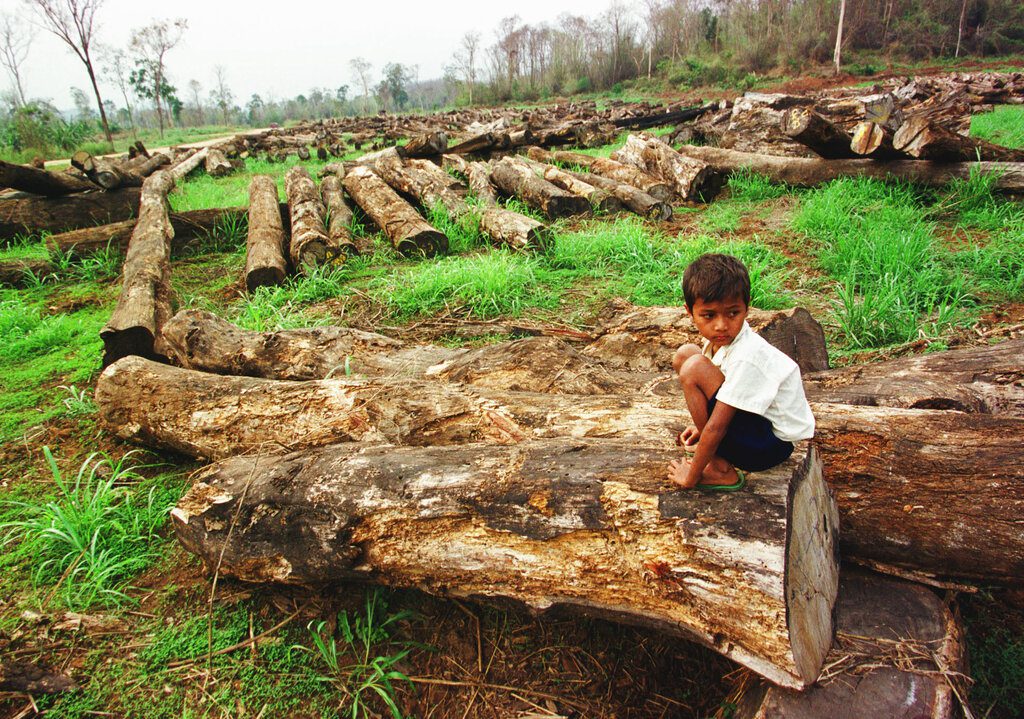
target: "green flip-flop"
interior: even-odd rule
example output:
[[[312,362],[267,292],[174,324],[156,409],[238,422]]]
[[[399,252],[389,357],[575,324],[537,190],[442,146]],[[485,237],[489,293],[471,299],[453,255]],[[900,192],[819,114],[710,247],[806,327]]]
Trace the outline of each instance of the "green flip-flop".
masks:
[[[707,484],[697,483],[696,488],[702,491],[711,492],[724,492],[729,493],[739,491],[745,486],[746,480],[745,473],[737,469],[736,471],[738,479],[736,483],[723,485],[713,484]]]

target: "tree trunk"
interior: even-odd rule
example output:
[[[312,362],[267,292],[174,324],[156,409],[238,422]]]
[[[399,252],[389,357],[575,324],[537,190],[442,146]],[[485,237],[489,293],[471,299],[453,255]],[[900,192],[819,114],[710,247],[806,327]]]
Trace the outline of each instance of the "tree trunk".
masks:
[[[517,197],[530,206],[542,212],[551,220],[576,215],[590,215],[590,204],[586,199],[567,193],[535,175],[530,169],[506,158],[493,166],[490,175],[492,181],[499,190],[508,195]]]
[[[382,230],[399,252],[406,255],[423,255],[428,257],[448,252],[448,238],[430,225],[405,201],[368,167],[359,166],[344,176],[343,185],[351,197]]]
[[[134,218],[120,222],[90,227],[51,235],[46,238],[47,247],[52,254],[68,255],[80,258],[111,247],[125,252],[136,224]],[[230,222],[245,216],[247,210],[243,207],[185,211],[181,213],[171,213],[170,218],[174,233],[172,252],[178,252],[187,246],[188,241],[205,236],[219,224],[226,221]]]
[[[191,153],[171,167],[169,171],[175,182],[181,181],[191,172],[204,163],[209,152],[209,148],[205,147]]]
[[[273,178],[266,175],[257,175],[252,178],[249,191],[248,229],[245,281],[247,291],[251,293],[261,286],[275,286],[283,283],[287,273],[287,265],[284,255],[284,248],[286,239],[281,216],[277,186]]]
[[[841,71],[841,56],[843,37],[843,30],[846,4],[846,0],[840,0],[840,7],[835,46],[834,53],[834,71],[837,76]]]
[[[111,190],[122,187],[131,187],[142,186],[143,178],[137,174],[125,171],[113,163],[101,158],[95,158],[85,151],[79,151],[72,156],[71,161],[72,166],[86,174],[92,182],[106,190]]]
[[[224,176],[233,172],[235,168],[228,160],[223,151],[217,148],[210,148],[204,162],[205,173],[213,177],[219,177]]]
[[[19,234],[38,232],[56,233],[126,220],[136,216],[139,208],[140,188],[125,188],[110,192],[87,192],[52,198],[24,195],[0,198],[0,239],[9,239]]]
[[[57,269],[51,261],[44,259],[16,259],[0,261],[0,287],[23,287],[29,285],[32,281],[43,278],[55,272]]]
[[[528,148],[528,156],[538,161],[547,162],[556,162],[566,165],[574,165],[585,169],[589,172],[635,187],[645,192],[660,201],[667,202],[672,199],[675,193],[670,184],[635,167],[607,158],[597,158],[579,153],[560,151],[547,152],[539,148]]]
[[[447,154],[462,155],[480,152],[491,149],[496,143],[496,137],[495,133],[487,131],[470,137],[446,149]]]
[[[502,207],[489,207],[480,212],[480,231],[492,240],[494,244],[515,250],[526,251],[542,250],[552,243],[551,232],[546,225],[529,217]]]
[[[794,107],[785,111],[782,121],[782,130],[784,134],[808,147],[821,157],[828,159],[850,158],[854,155],[851,149],[851,138],[849,134],[808,107]]]
[[[212,375],[128,357],[108,368],[97,382],[96,398],[104,425],[121,438],[198,457],[219,458],[246,453],[266,454],[353,441],[436,446],[474,442],[505,444],[557,437],[619,439],[672,448],[676,434],[690,422],[680,398],[627,395],[560,395],[505,391],[420,380],[328,380],[292,382]],[[1024,535],[1018,529],[1024,507],[1024,419],[947,411],[813,404],[818,429],[814,442],[825,462],[825,477],[836,493],[841,515],[843,556],[922,573],[1019,584],[1024,576]]]
[[[368,238],[354,238],[351,231],[353,212],[345,199],[341,181],[336,175],[327,175],[321,182],[320,190],[329,218],[327,230],[328,242],[332,252],[337,255],[372,254],[373,250],[372,240]]]
[[[683,200],[709,202],[717,195],[725,179],[705,162],[681,155],[659,139],[645,133],[637,135],[630,135],[623,147],[612,153],[612,160],[632,165],[670,184],[675,193]]]
[[[595,210],[610,213],[621,212],[625,207],[620,199],[606,190],[598,188],[575,176],[551,165],[539,165],[543,171],[544,179],[566,191],[585,198]]]
[[[285,177],[285,190],[290,214],[291,236],[289,246],[289,254],[292,265],[296,272],[304,272],[308,269],[321,265],[333,259],[333,254],[329,252],[329,244],[324,221],[325,210],[318,188],[306,169],[299,164],[288,170]]]
[[[969,138],[947,129],[933,120],[920,114],[906,119],[895,133],[893,142],[895,149],[903,152],[919,160],[929,160],[937,162],[973,162],[979,159],[983,161],[1020,163],[1024,162],[1024,149],[1011,149],[981,140]]]
[[[495,596],[520,602],[538,611],[564,605],[697,640],[783,686],[802,688],[816,680],[833,637],[832,613],[837,587],[835,508],[813,453],[766,474],[755,491],[723,498],[668,489],[663,476],[670,453],[630,443],[601,443],[560,440],[506,447],[470,446],[439,448],[339,445],[281,458],[235,458],[208,468],[172,512],[175,532],[186,548],[202,557],[208,568],[251,582],[281,582],[317,586],[343,579],[364,579],[456,597]]]
[[[152,359],[163,358],[163,354],[155,346],[161,327],[171,316],[172,290],[170,282],[170,255],[173,230],[169,217],[167,197],[174,184],[174,178],[166,171],[159,171],[145,180],[140,201],[139,218],[133,231],[124,265],[122,290],[111,318],[101,331],[100,335],[104,343],[103,367],[107,367],[123,357],[135,355]]]
[[[468,185],[471,191],[481,203],[491,206],[496,205],[497,199],[493,186],[490,182],[488,168],[480,162],[468,162],[459,155],[447,154],[443,156],[444,169],[453,168],[467,179]]]
[[[671,218],[673,212],[672,208],[668,203],[657,200],[649,194],[630,185],[605,177],[591,173],[569,172],[569,174],[588,183],[604,189],[619,199],[627,209],[653,222],[665,221]]]
[[[432,131],[417,135],[411,138],[405,146],[398,148],[400,154],[404,157],[425,157],[438,156],[446,152],[448,140],[445,131]]]
[[[885,162],[869,160],[831,160],[772,156],[704,146],[683,146],[678,152],[687,156],[702,160],[718,171],[728,173],[745,167],[774,181],[801,187],[814,187],[842,177],[870,177],[882,180],[893,179],[910,181],[929,186],[942,186],[954,179],[970,179],[972,171],[995,175],[994,188],[1000,191],[1016,194],[1024,193],[1024,163],[1012,162],[985,162],[937,163],[912,160]]]
[[[140,154],[136,162],[129,163],[128,169],[135,174],[143,178],[147,177],[166,165],[170,164],[171,159],[166,153],[157,153],[153,155],[148,155]]]
[[[893,131],[884,125],[869,121],[865,121],[857,124],[854,129],[851,137],[850,150],[856,155],[878,160],[890,160],[907,157],[904,153],[898,152],[893,146]]]
[[[453,191],[452,186],[457,184],[453,178],[436,167],[436,172],[422,166],[417,166],[404,162],[398,153],[393,151],[378,157],[373,166],[378,175],[395,190],[417,201],[425,210],[429,211],[440,204],[451,217],[458,218],[467,214],[471,211],[462,196]]]
[[[836,613],[836,640],[825,662],[827,676],[801,694],[760,681],[754,686],[740,678],[734,693],[724,701],[735,706],[734,719],[792,719],[889,717],[931,719],[954,719],[960,716],[959,703],[952,686],[965,693],[966,654],[960,622],[934,592],[920,585],[844,568],[840,576]]]
[[[96,189],[96,185],[71,174],[63,172],[51,172],[24,165],[14,164],[0,161],[0,186],[47,197],[57,197],[79,192],[87,191]]]

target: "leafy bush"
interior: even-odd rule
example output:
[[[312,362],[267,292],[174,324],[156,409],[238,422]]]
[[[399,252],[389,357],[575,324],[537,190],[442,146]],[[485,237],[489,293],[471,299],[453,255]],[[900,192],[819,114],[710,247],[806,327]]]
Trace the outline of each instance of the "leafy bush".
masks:
[[[54,150],[73,151],[96,131],[95,123],[83,121],[67,122],[61,118],[58,111],[51,104],[36,101],[16,109],[0,120],[0,144],[15,151],[31,149],[44,153]]]

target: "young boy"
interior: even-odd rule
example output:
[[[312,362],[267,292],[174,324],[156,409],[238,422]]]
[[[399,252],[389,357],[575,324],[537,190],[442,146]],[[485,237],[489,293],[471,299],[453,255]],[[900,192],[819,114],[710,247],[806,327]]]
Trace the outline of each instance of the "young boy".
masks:
[[[751,330],[746,322],[750,299],[750,280],[746,267],[736,258],[721,254],[704,254],[688,266],[684,274],[683,287],[686,308],[704,341],[702,348],[690,343],[677,349],[673,361],[694,424],[679,434],[678,443],[695,452],[690,459],[674,460],[669,466],[668,479],[684,488],[698,488],[719,491],[737,491],[746,483],[743,471],[762,471],[785,461],[793,451],[793,442],[814,436],[814,419],[804,393],[799,369],[794,361]]]

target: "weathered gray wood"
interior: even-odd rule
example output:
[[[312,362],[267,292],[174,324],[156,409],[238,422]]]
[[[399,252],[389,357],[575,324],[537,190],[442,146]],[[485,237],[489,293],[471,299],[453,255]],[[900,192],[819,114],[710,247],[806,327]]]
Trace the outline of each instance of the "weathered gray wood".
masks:
[[[916,115],[906,119],[893,136],[893,145],[895,149],[920,160],[930,160],[938,162],[970,162],[976,160],[1019,163],[1024,162],[1024,149],[1007,148],[979,139],[966,137],[946,128],[928,116]]]
[[[832,608],[836,593],[835,511],[813,453],[777,468],[748,492],[723,498],[671,490],[662,477],[670,453],[640,444],[559,440],[512,446],[410,447],[339,445],[278,458],[256,457],[230,459],[205,470],[172,512],[174,530],[184,545],[222,573],[248,581],[320,585],[342,579],[362,578],[394,586],[414,586],[451,597],[494,596],[521,602],[541,612],[558,604],[696,639],[784,686],[802,688],[815,680],[832,637]]]
[[[249,195],[247,250],[245,273],[245,284],[248,292],[254,292],[258,287],[279,285],[283,283],[287,273],[287,263],[284,256],[285,234],[280,209],[277,186],[273,178],[267,175],[255,175],[250,182]]]
[[[234,172],[234,167],[229,161],[222,150],[214,147],[209,149],[204,162],[204,168],[206,173],[214,177],[220,177]]]
[[[641,190],[630,185],[595,174],[569,171],[570,175],[607,191],[619,199],[626,208],[635,213],[655,222],[668,220],[672,215],[673,211],[671,205],[656,199],[652,196]]]
[[[703,161],[681,155],[659,139],[646,133],[628,136],[625,146],[612,153],[612,159],[634,166],[669,183],[677,195],[683,200],[709,202],[717,195],[724,183],[724,177],[716,170]]]
[[[99,191],[85,192],[50,198],[24,194],[0,198],[0,239],[9,239],[19,234],[38,232],[57,233],[127,220],[138,215],[141,188],[133,187],[107,192]]]
[[[327,175],[322,179],[320,188],[323,201],[329,216],[327,231],[328,242],[332,253],[336,256],[356,254],[371,254],[373,250],[372,243],[365,238],[354,238],[350,228],[353,217],[353,213],[344,197],[344,193],[340,178],[335,175]]]
[[[79,151],[74,154],[71,159],[72,166],[86,174],[92,182],[106,190],[112,190],[122,187],[134,187],[143,185],[143,178],[139,175],[124,169],[107,159],[94,157],[84,151]]]
[[[851,137],[847,132],[816,112],[811,107],[794,107],[786,110],[782,117],[782,130],[784,134],[808,147],[821,157],[828,159],[849,158],[855,156],[851,150]]]
[[[589,202],[584,198],[568,193],[537,176],[531,169],[513,161],[509,158],[505,158],[492,167],[490,177],[492,182],[505,194],[516,197],[542,212],[551,220],[576,215],[588,215],[591,211]]]
[[[607,158],[598,158],[583,154],[566,151],[555,151],[549,152],[540,148],[527,148],[527,155],[532,159],[543,162],[554,162],[586,169],[588,172],[632,186],[663,202],[669,202],[676,194],[670,184],[635,167]]]
[[[190,173],[204,163],[209,151],[209,147],[204,147],[187,155],[182,159],[177,162],[168,170],[175,182],[180,181]]]
[[[480,203],[491,206],[495,205],[497,200],[494,188],[490,181],[488,167],[482,163],[466,161],[462,156],[450,154],[443,155],[443,165],[445,169],[453,169],[466,177],[470,189]]]
[[[407,144],[398,148],[399,153],[404,157],[425,157],[438,156],[447,151],[448,138],[444,131],[436,130],[412,136]]]
[[[285,174],[285,189],[290,215],[291,235],[289,245],[289,258],[295,271],[304,272],[309,269],[323,264],[334,258],[328,239],[324,221],[325,209],[319,190],[304,166],[296,165]]]
[[[6,187],[42,196],[55,197],[96,189],[96,184],[64,172],[51,172],[29,166],[9,163],[4,161],[0,161],[0,187]]]

